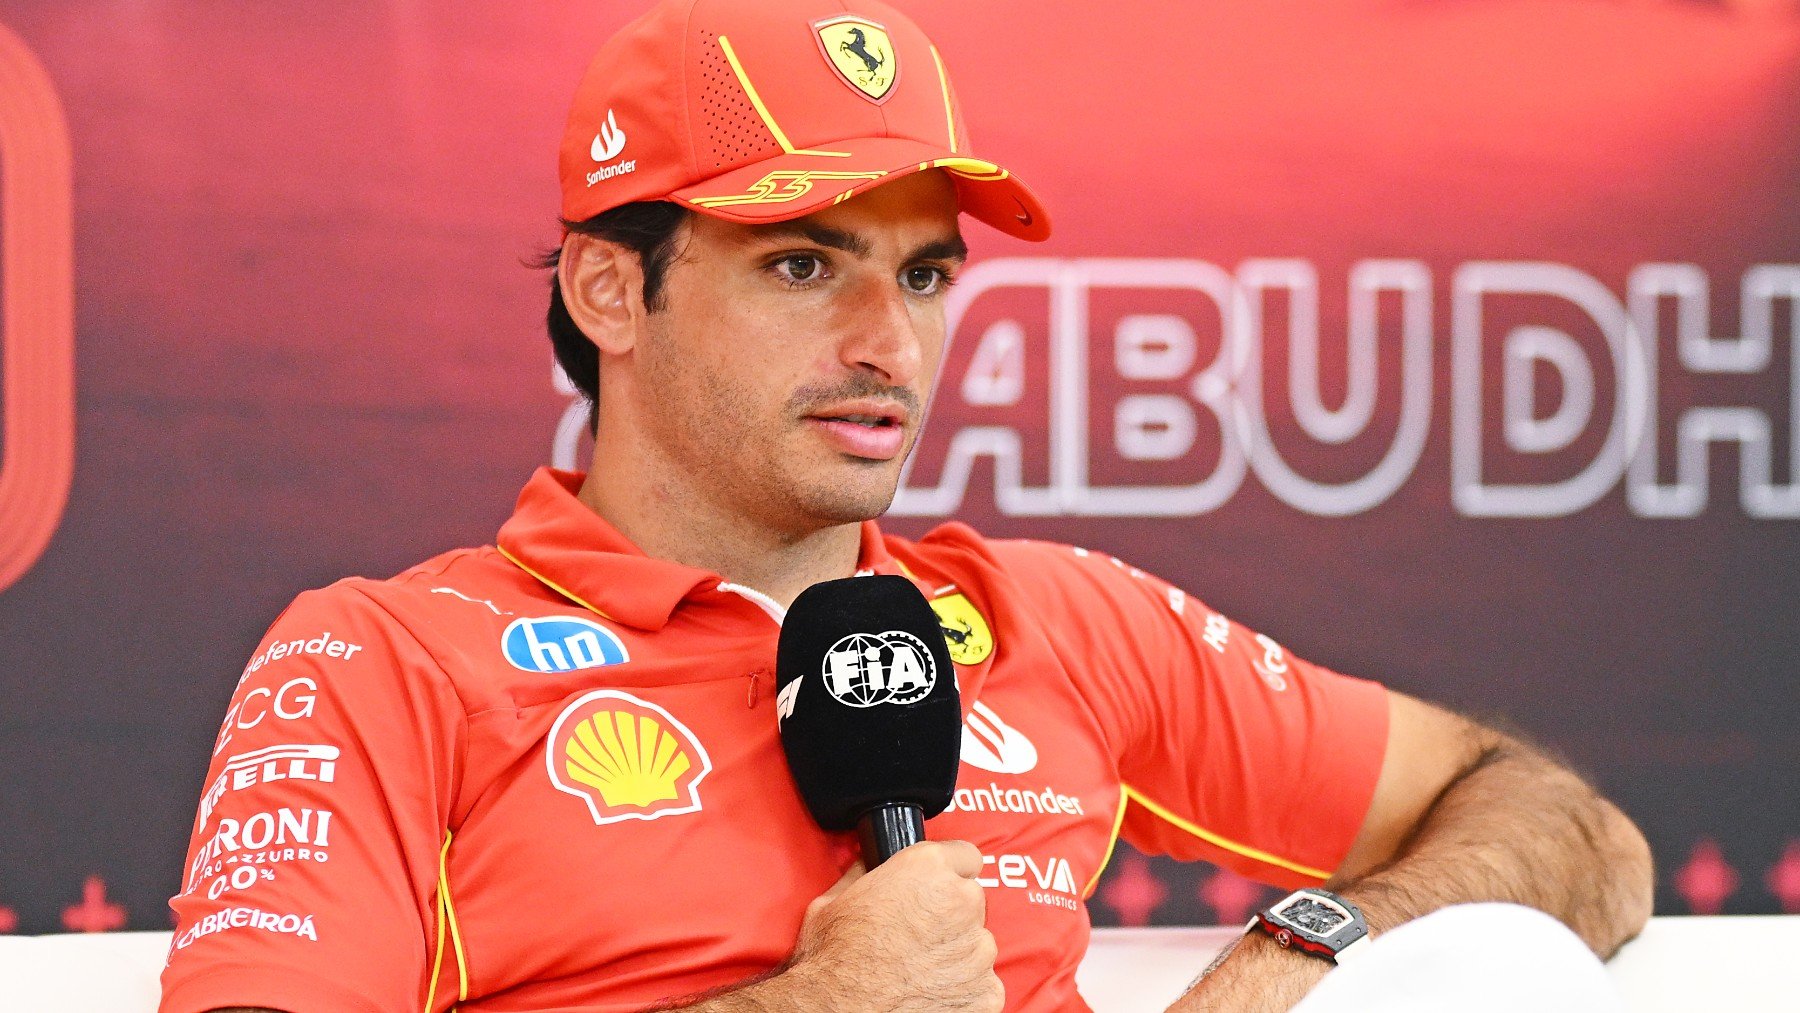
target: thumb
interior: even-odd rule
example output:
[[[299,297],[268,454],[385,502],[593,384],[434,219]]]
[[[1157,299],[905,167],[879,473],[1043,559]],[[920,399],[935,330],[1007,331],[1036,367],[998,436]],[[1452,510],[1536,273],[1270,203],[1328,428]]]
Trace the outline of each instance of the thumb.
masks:
[[[805,913],[805,921],[810,922],[826,907],[866,873],[866,869],[862,861],[858,859],[850,865],[835,883],[823,893],[810,902]]]

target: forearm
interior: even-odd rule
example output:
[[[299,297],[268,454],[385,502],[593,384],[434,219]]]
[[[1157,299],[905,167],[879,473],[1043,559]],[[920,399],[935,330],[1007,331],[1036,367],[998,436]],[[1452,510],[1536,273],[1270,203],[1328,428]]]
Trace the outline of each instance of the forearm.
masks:
[[[1375,935],[1454,903],[1503,900],[1540,909],[1568,924],[1599,956],[1608,957],[1641,929],[1650,915],[1653,883],[1649,850],[1632,822],[1573,774],[1525,745],[1480,729],[1484,739],[1467,768],[1444,788],[1391,859],[1358,878],[1335,880],[1327,886],[1361,906]],[[1254,932],[1233,948],[1171,1012],[1188,1013],[1207,1010],[1286,1010],[1299,1001],[1331,968],[1324,960],[1280,949],[1269,937]]]
[[[804,967],[791,963],[749,980],[707,992],[667,1001],[649,1008],[645,1013],[781,1013],[810,1008],[835,1008],[836,994],[823,982],[814,980]]]
[[[1394,859],[1355,882],[1334,884],[1363,909],[1376,933],[1451,904],[1474,901],[1507,901],[1540,909],[1562,920],[1604,959],[1641,930],[1651,912],[1653,879],[1649,849],[1631,821],[1567,769],[1513,739],[1498,739],[1485,748],[1476,762],[1444,791]]]
[[[750,982],[703,994],[670,1001],[649,1007],[646,1013],[792,1013],[799,1010],[823,1008],[846,1008],[835,1005],[831,996],[812,986],[802,975],[791,973],[771,973]],[[209,1013],[282,1013],[275,1010],[260,1008],[215,1009]]]

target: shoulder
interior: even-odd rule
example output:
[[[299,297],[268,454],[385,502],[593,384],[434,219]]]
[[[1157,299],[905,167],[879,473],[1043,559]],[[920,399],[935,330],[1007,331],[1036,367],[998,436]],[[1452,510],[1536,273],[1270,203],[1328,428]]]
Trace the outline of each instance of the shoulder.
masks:
[[[1079,564],[1089,551],[1078,547],[1044,540],[1016,538],[988,538],[962,522],[949,522],[931,530],[915,542],[891,536],[886,538],[889,550],[898,560],[915,569],[922,567],[937,572],[958,571],[965,574],[987,573],[1012,576],[1033,576],[1044,571],[1059,571]]]
[[[350,617],[419,634],[467,627],[468,616],[479,614],[497,617],[534,609],[546,596],[543,586],[504,557],[493,545],[448,551],[386,578],[346,577],[326,586],[301,592],[285,612],[334,612]]]
[[[507,623],[521,615],[531,615],[542,609],[545,590],[490,545],[449,551],[387,578],[350,577],[299,593],[274,621],[245,674],[255,671],[258,659],[274,660],[292,653],[336,652],[325,656],[369,662],[381,659],[407,667],[430,669],[452,677],[470,667],[465,661],[482,645],[497,643]]]
[[[956,591],[967,595],[986,611],[1009,613],[1064,631],[1077,627],[1110,628],[1120,622],[1134,623],[1150,612],[1160,618],[1171,609],[1180,612],[1186,595],[1159,579],[1108,554],[1058,542],[1020,538],[986,538],[964,524],[952,523],[938,527],[914,543],[890,539],[889,550],[918,580],[931,586],[933,598]]]
[[[887,546],[896,558],[922,575],[942,576],[950,582],[991,584],[996,582],[1016,584],[1035,595],[1061,589],[1075,594],[1099,584],[1129,584],[1150,581],[1161,584],[1144,571],[1106,553],[1064,543],[1030,538],[987,538],[962,522],[949,522],[934,529],[915,542],[889,537]]]
[[[301,592],[278,615],[240,671],[234,696],[244,702],[300,682],[347,721],[354,714],[437,713],[449,721],[487,703],[492,694],[481,676],[480,646],[496,651],[506,624],[522,611],[517,600],[528,592],[512,584],[511,565],[491,547],[452,550],[388,578],[349,577]]]

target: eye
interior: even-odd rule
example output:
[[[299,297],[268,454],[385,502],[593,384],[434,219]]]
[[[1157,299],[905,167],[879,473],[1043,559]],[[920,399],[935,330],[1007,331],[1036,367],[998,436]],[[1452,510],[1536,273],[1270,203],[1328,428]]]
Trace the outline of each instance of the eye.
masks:
[[[942,268],[933,266],[914,266],[903,271],[900,279],[903,286],[910,292],[916,295],[933,295],[953,284],[953,279],[947,271]]]
[[[800,285],[818,280],[826,274],[823,259],[813,254],[791,254],[782,257],[771,265],[780,279],[790,285]]]

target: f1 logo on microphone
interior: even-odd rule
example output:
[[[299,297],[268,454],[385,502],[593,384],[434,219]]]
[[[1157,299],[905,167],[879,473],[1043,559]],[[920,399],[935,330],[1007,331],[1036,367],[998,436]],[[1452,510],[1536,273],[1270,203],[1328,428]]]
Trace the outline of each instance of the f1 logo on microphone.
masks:
[[[6,420],[0,451],[0,591],[10,586],[39,559],[60,522],[72,480],[74,443],[72,191],[70,142],[62,108],[48,74],[19,37],[0,24],[0,372],[0,405]]]

